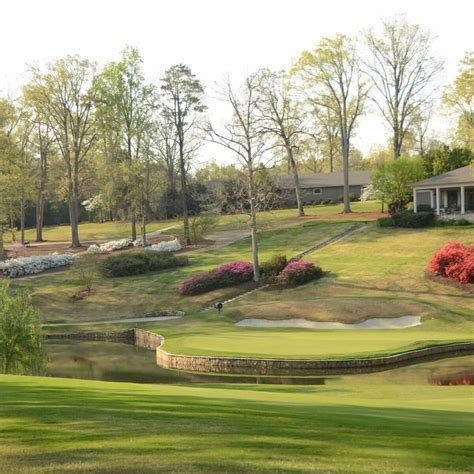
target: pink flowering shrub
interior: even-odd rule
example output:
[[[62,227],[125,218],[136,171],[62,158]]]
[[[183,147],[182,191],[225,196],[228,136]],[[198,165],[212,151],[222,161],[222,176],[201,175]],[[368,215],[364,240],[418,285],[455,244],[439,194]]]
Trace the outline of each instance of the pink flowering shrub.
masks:
[[[433,255],[428,267],[429,271],[437,275],[445,277],[459,282],[465,284],[474,283],[474,245],[466,246],[459,242],[449,242]]]
[[[191,278],[182,282],[179,291],[181,295],[192,295],[204,293],[213,290],[230,286],[238,285],[245,282],[251,281],[253,277],[253,264],[246,262],[238,261],[222,265],[208,272],[198,274]]]
[[[315,266],[313,262],[305,260],[298,260],[290,262],[277,276],[277,283],[284,285],[297,286],[313,280],[321,278],[323,275],[323,270],[319,267]]]

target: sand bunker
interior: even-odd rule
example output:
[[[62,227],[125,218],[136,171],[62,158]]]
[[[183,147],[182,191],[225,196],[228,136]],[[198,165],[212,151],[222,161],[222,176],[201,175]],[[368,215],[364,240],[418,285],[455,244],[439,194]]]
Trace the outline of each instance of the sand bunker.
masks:
[[[243,319],[234,325],[240,327],[265,328],[298,328],[328,330],[340,329],[344,330],[359,329],[401,329],[416,326],[421,324],[421,316],[403,316],[395,318],[371,318],[359,323],[349,324],[334,322],[315,322],[304,319],[290,319],[280,320],[258,319]]]

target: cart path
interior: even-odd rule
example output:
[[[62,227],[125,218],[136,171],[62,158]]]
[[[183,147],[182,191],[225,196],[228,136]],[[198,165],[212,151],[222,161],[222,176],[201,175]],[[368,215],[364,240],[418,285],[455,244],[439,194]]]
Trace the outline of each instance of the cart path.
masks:
[[[50,327],[73,326],[102,325],[111,324],[132,323],[149,322],[153,322],[170,320],[179,319],[184,316],[177,316],[145,317],[130,318],[120,319],[107,320],[91,321],[73,322],[51,323],[46,323],[42,324],[42,327]]]

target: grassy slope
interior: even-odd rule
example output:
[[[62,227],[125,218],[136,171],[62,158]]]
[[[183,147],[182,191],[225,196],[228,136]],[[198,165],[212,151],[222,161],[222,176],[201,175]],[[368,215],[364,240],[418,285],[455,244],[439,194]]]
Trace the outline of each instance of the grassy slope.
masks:
[[[0,455],[3,472],[245,472],[418,472],[469,472],[472,468],[473,417],[472,410],[472,387],[435,387],[425,384],[358,383],[355,378],[332,381],[326,386],[212,385],[177,386],[169,385],[141,385],[43,378],[0,376],[2,399],[0,406]]]
[[[190,254],[190,265],[168,271],[151,273],[139,276],[113,279],[100,278],[96,285],[97,294],[80,301],[73,301],[70,296],[80,289],[71,272],[51,273],[15,281],[14,283],[34,290],[33,302],[38,307],[44,321],[81,321],[138,316],[154,309],[172,309],[195,310],[215,300],[237,294],[242,291],[232,288],[190,298],[182,298],[178,293],[179,282],[199,272],[208,270],[216,265],[236,260],[251,260],[250,238],[245,238],[225,248]],[[305,224],[286,228],[277,233],[266,231],[261,234],[260,245],[260,255],[263,261],[275,254],[284,253],[290,256],[350,227],[353,223],[346,221],[332,221],[330,222],[318,222],[307,228]]]
[[[116,239],[130,237],[131,231],[130,222],[114,221],[116,222],[92,223],[84,223],[79,225],[79,234],[82,241],[89,241]],[[269,212],[260,212],[258,216],[259,224],[262,229],[280,227],[284,225],[292,225],[302,221],[297,217],[295,209],[282,209]],[[232,230],[248,227],[248,217],[244,215],[224,215],[218,217],[215,231]],[[71,238],[70,226],[66,225],[47,227],[43,230],[44,239],[48,241],[69,242]],[[316,217],[333,217],[342,212],[342,205],[313,206],[306,207],[307,218]],[[174,228],[163,232],[173,235],[178,233],[182,225],[181,221],[177,219],[173,219],[148,223],[147,232],[152,232],[170,227]],[[353,210],[357,212],[379,212],[381,208],[380,201],[372,201],[368,202],[356,202],[352,204]],[[36,233],[34,229],[27,229],[25,238],[34,241]],[[7,244],[10,240],[10,233],[6,233],[4,237]],[[359,218],[355,214],[354,219]]]
[[[331,357],[341,355],[382,353],[400,348],[414,347],[423,341],[456,340],[471,339],[474,331],[473,311],[474,307],[472,295],[454,288],[424,279],[424,270],[431,254],[445,242],[451,240],[474,241],[474,228],[437,228],[417,230],[383,229],[372,227],[308,256],[332,274],[328,278],[293,289],[261,291],[229,305],[221,318],[210,314],[211,321],[190,320],[172,325],[163,324],[155,329],[166,336],[165,348],[172,352],[195,354],[235,354],[252,356]],[[371,317],[408,315],[409,314],[423,315],[423,325],[404,330],[326,331],[287,329],[259,329],[237,328],[232,325],[235,320],[247,317],[285,318],[302,316],[315,320],[354,321]]]

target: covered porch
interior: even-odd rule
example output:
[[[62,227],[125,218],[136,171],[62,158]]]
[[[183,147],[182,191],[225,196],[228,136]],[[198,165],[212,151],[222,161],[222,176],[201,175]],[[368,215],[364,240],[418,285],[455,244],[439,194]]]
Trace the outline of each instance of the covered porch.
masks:
[[[423,187],[414,187],[414,211],[418,212],[422,210],[426,210],[428,207],[434,210],[437,215],[454,215],[458,214],[462,215],[474,213],[474,186],[464,185],[455,186],[451,185],[443,185],[445,186]]]
[[[413,191],[414,212],[431,209],[441,218],[445,217],[450,218],[458,216],[462,216],[468,220],[474,222],[474,167],[469,165],[454,170],[413,183],[412,187]]]

